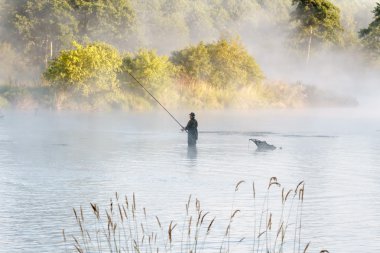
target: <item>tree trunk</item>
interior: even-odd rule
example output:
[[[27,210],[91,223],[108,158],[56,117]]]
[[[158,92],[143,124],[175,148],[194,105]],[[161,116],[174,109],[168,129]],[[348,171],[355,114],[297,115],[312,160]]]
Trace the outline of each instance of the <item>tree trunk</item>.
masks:
[[[53,42],[51,39],[50,44],[50,60],[53,59]]]
[[[48,47],[49,41],[47,34],[45,40],[43,44],[44,44],[44,49],[45,53],[44,51],[45,68],[47,68],[48,67],[49,53],[48,54],[49,50],[49,45]]]
[[[313,29],[311,25],[310,30],[310,35],[308,45],[307,56],[306,63],[308,64],[310,60],[310,56],[311,46],[312,41]]]

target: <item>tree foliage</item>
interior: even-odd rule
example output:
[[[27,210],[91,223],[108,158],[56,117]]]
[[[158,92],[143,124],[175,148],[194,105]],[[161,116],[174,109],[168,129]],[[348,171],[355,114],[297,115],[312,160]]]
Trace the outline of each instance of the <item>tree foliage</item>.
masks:
[[[71,50],[65,50],[60,53],[57,58],[50,62],[49,66],[43,75],[51,84],[59,89],[67,90],[72,89],[79,92],[82,96],[88,96],[95,93],[118,90],[119,84],[117,78],[117,74],[122,64],[122,60],[117,50],[109,45],[102,43],[93,43],[85,46],[75,43],[75,49]]]
[[[256,83],[264,78],[262,72],[254,59],[241,44],[239,40],[232,40],[222,39],[214,43],[205,44],[201,42],[197,46],[189,47],[179,51],[174,52],[171,58],[172,62],[179,67],[181,74],[186,76],[187,78],[206,82],[216,87],[223,88],[239,87]]]
[[[292,20],[296,22],[298,39],[297,39],[300,44],[306,44],[310,37],[315,38],[317,42],[329,42],[335,44],[341,45],[343,28],[340,22],[340,9],[327,0],[293,0],[293,4],[296,8],[292,13]]]
[[[23,42],[17,43],[34,62],[42,65],[51,55],[51,51],[58,52],[63,49],[69,48],[72,41],[86,42],[96,41],[100,39],[106,42],[113,42],[113,44],[118,44],[125,43],[134,25],[135,15],[134,11],[129,0],[4,0],[9,11],[8,20],[10,32],[14,34],[15,39]]]
[[[28,76],[24,80],[32,78],[23,71],[31,64],[43,67],[48,62],[44,76],[50,86],[42,82],[40,87],[54,92],[45,94],[66,94],[68,101],[77,100],[79,108],[84,108],[78,102],[85,101],[91,109],[109,104],[127,105],[126,108],[145,108],[155,104],[127,73],[131,73],[137,78],[166,105],[174,105],[177,101],[190,106],[220,108],[241,103],[237,97],[242,97],[249,101],[249,107],[279,104],[288,105],[304,94],[302,89],[296,89],[285,84],[269,86],[263,81],[263,74],[255,60],[238,40],[224,39],[211,43],[206,43],[221,37],[233,37],[241,33],[245,41],[253,41],[252,50],[270,49],[259,53],[261,57],[268,57],[271,49],[286,43],[286,34],[296,26],[297,32],[292,42],[301,46],[308,45],[338,45],[349,40],[353,48],[359,44],[357,28],[369,23],[367,17],[359,24],[357,16],[369,16],[358,14],[369,13],[370,9],[362,8],[364,0],[219,0],[154,0],[150,1],[130,0],[0,0],[0,54],[4,59],[0,73],[3,83],[7,83],[5,74]],[[377,6],[374,22],[360,32],[363,44],[374,56],[379,55],[379,11]],[[24,96],[28,89],[3,98],[12,101],[18,96],[26,97],[21,101],[29,101],[30,96]],[[344,31],[340,22],[340,10],[330,2],[336,3],[345,13],[343,17]],[[34,69],[34,81],[41,75]],[[115,48],[133,53],[120,54]],[[161,54],[169,55],[174,50],[170,58]],[[80,42],[73,46],[72,41]],[[49,59],[52,50],[53,59]],[[93,42],[102,41],[107,44]]]
[[[16,30],[24,46],[26,53],[32,57],[37,62],[41,63],[46,61],[51,49],[51,44],[59,49],[63,46],[67,46],[73,40],[76,29],[76,22],[73,16],[70,12],[71,8],[70,4],[66,1],[58,0],[26,0],[24,5],[19,5],[14,11],[12,19],[12,24]]]
[[[127,33],[132,31],[135,20],[135,13],[129,0],[69,0],[70,5],[73,9],[73,13],[78,22],[78,35],[81,37],[93,39],[103,39],[105,42],[113,39],[127,39]]]
[[[173,65],[169,60],[168,56],[159,56],[155,51],[151,50],[144,49],[140,49],[135,55],[130,54],[125,55],[123,59],[122,70],[122,75],[125,81],[132,87],[136,86],[136,83],[134,79],[130,77],[128,73],[131,73],[135,78],[143,83],[146,87],[155,92],[161,90],[169,85],[171,81],[175,74],[175,69]]]
[[[27,63],[22,55],[17,52],[11,44],[7,43],[0,43],[0,83],[3,81],[8,81],[17,78],[17,82],[28,82],[32,79],[36,79],[40,77],[39,76],[37,69],[31,67]]]
[[[380,58],[380,3],[377,3],[375,9],[373,10],[374,16],[374,20],[369,24],[368,28],[362,29],[361,29],[359,33],[362,40],[362,42],[365,48],[373,58],[378,59]]]
[[[172,53],[171,61],[177,66],[179,66],[179,69],[182,74],[186,75],[186,77],[195,80],[204,80],[206,81],[209,77],[211,73],[212,69],[208,47],[202,41],[197,45],[188,47],[179,51],[176,51]]]

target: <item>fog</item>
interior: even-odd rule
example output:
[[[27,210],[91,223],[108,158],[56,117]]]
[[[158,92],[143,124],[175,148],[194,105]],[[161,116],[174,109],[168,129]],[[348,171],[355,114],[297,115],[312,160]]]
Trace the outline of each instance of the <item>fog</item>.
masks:
[[[366,107],[371,106],[377,106],[380,93],[379,85],[380,75],[379,67],[372,66],[359,49],[348,46],[345,50],[333,48],[324,49],[322,48],[313,49],[310,62],[306,65],[306,55],[296,55],[287,45],[287,40],[289,37],[289,30],[283,27],[269,27],[269,32],[266,32],[261,29],[257,30],[251,30],[251,32],[246,28],[240,32],[244,41],[246,41],[252,53],[257,59],[259,63],[262,67],[268,78],[281,80],[285,80],[289,82],[300,82],[317,86],[326,90],[332,91],[337,94],[353,96],[359,101],[359,104]],[[362,28],[367,27],[373,17],[372,11],[377,1],[372,0],[346,1],[332,1],[341,8],[342,20],[342,24],[346,30],[354,25],[356,33]],[[350,21],[348,15],[352,15],[355,19]],[[347,9],[350,4],[351,9]],[[352,5],[356,7],[352,10]],[[312,51],[314,46],[312,42]]]
[[[289,21],[292,8],[290,2],[284,7],[284,1],[261,1],[262,5],[253,5],[243,17],[234,23],[221,24],[225,29],[225,33],[220,33],[213,27],[196,27],[196,23],[189,27],[198,33],[194,36],[186,37],[186,32],[181,34],[169,31],[160,36],[165,37],[164,41],[151,38],[146,44],[165,54],[170,53],[173,49],[179,49],[192,43],[196,43],[200,41],[211,41],[216,40],[221,36],[227,35],[240,37],[243,43],[261,66],[267,78],[274,80],[280,80],[292,83],[298,82],[316,86],[339,95],[355,97],[362,106],[375,103],[380,91],[379,87],[380,73],[378,66],[372,66],[360,50],[361,48],[347,45],[344,49],[332,48],[316,48],[312,42],[312,53],[310,62],[306,65],[306,52],[295,52],[290,42],[293,27]],[[342,23],[347,33],[351,32],[355,33],[344,35],[356,37],[360,29],[367,27],[373,18],[372,12],[377,0],[359,0],[353,1],[337,0],[332,2],[341,8],[341,17]],[[156,27],[141,19],[142,25],[147,33]],[[275,5],[281,6],[274,10],[268,8]],[[289,13],[283,13],[288,7]],[[145,13],[145,21],[149,14]],[[353,39],[358,41],[358,37]]]
[[[221,20],[213,24],[209,20],[211,15],[217,15],[208,10],[205,3],[201,1],[194,3],[177,3],[173,1],[167,1],[161,8],[168,13],[167,16],[159,16],[154,11],[159,8],[158,2],[142,1],[132,1],[132,5],[136,10],[136,20],[137,28],[125,43],[100,36],[94,38],[98,40],[102,40],[113,43],[122,51],[135,51],[139,48],[144,47],[155,49],[160,53],[168,55],[172,52],[201,41],[211,42],[225,36],[239,37],[243,44],[257,61],[262,69],[267,79],[294,83],[298,82],[309,85],[313,85],[329,92],[343,96],[350,96],[356,98],[361,105],[374,105],[380,92],[379,86],[380,74],[379,67],[371,65],[363,54],[359,44],[341,49],[332,47],[326,48],[317,48],[312,42],[312,53],[310,61],[307,65],[304,50],[296,52],[290,42],[294,27],[290,22],[291,2],[277,0],[275,1],[239,1],[233,4],[228,2],[224,3],[230,8],[235,8],[243,15],[232,22],[223,20],[223,14],[218,13]],[[37,83],[40,76],[38,68],[25,63],[20,50],[8,48],[9,44],[1,44],[0,80],[6,81],[13,80],[24,83]],[[354,37],[359,30],[368,26],[373,18],[372,11],[377,0],[358,0],[354,1],[340,0],[331,1],[341,8],[342,22],[347,32],[352,32]],[[5,22],[0,27],[0,42],[11,36],[5,28]],[[8,14],[6,10],[0,10],[0,19]],[[242,6],[247,6],[246,10],[239,10]],[[200,10],[193,15],[191,10]],[[353,38],[357,44],[359,38]]]
[[[373,121],[351,109],[333,110],[306,110],[245,112],[196,112],[200,128],[199,142],[195,153],[189,153],[186,142],[186,133],[181,133],[175,122],[163,112],[117,114],[113,113],[100,114],[56,112],[13,112],[0,121],[0,193],[1,199],[0,220],[3,227],[0,231],[0,253],[27,251],[32,253],[49,252],[65,252],[65,245],[71,251],[74,245],[71,235],[76,236],[79,232],[72,209],[82,205],[88,231],[93,232],[92,222],[94,218],[89,203],[97,203],[102,210],[108,206],[116,191],[122,196],[136,194],[139,216],[143,207],[147,207],[148,221],[151,217],[155,220],[144,227],[155,228],[157,215],[166,228],[172,219],[180,225],[184,221],[185,207],[189,194],[200,200],[205,211],[210,212],[206,219],[216,217],[215,226],[208,237],[205,252],[220,252],[207,247],[219,246],[225,232],[225,224],[230,216],[232,202],[241,212],[235,217],[232,230],[238,240],[231,240],[231,249],[235,252],[252,252],[253,211],[251,193],[251,181],[255,182],[259,201],[266,192],[268,179],[273,176],[278,177],[281,186],[293,189],[301,179],[306,181],[306,191],[302,223],[302,243],[311,241],[310,252],[318,252],[322,249],[327,249],[331,252],[375,252],[380,246],[377,220],[380,209],[379,181],[380,149],[379,132],[375,132]],[[248,138],[262,139],[283,149],[270,152],[259,152],[248,142]],[[273,236],[279,223],[276,206],[271,203],[269,207],[273,216]],[[188,112],[172,112],[183,124],[187,122]],[[281,188],[271,190],[271,195],[281,203]],[[181,235],[173,236],[173,246],[180,245]],[[67,246],[62,241],[62,228],[66,232],[68,240]],[[293,246],[293,233],[287,233],[288,245]],[[239,191],[234,191],[236,183],[241,180],[245,180]],[[258,212],[256,217],[260,217],[262,202],[258,202]],[[236,244],[241,236],[247,239],[242,243]],[[289,222],[289,231],[294,228],[294,222]]]
[[[155,226],[159,216],[165,228],[177,223],[176,233],[188,218],[184,211],[188,195],[201,200],[207,222],[215,216],[216,224],[202,249],[205,252],[218,251],[221,240],[226,241],[226,223],[234,209],[239,210],[232,226],[231,252],[252,252],[252,241],[256,241],[256,217],[264,217],[265,211],[252,206],[251,189],[253,180],[260,196],[269,196],[268,178],[276,176],[286,190],[295,187],[302,179],[306,184],[305,206],[294,205],[294,213],[303,215],[302,229],[296,230],[297,222],[291,220],[286,240],[290,248],[296,244],[298,231],[304,245],[311,240],[309,252],[318,252],[325,248],[332,252],[376,252],[380,247],[380,231],[379,227],[380,199],[379,182],[380,152],[380,68],[368,61],[358,41],[343,48],[312,46],[311,60],[306,64],[305,52],[294,50],[290,42],[294,26],[289,24],[290,0],[255,0],[223,1],[227,4],[246,4],[243,16],[233,21],[223,19],[226,14],[205,8],[206,3],[222,1],[187,0],[167,0],[165,6],[159,6],[160,0],[132,0],[137,12],[137,28],[125,43],[102,36],[94,38],[114,45],[122,52],[133,52],[143,47],[156,50],[164,55],[202,41],[211,42],[223,37],[238,37],[258,63],[268,80],[311,85],[338,95],[356,97],[360,106],[353,108],[316,108],[237,110],[226,109],[220,110],[185,108],[170,111],[183,126],[188,122],[190,111],[194,111],[199,124],[199,140],[195,149],[188,149],[186,132],[180,132],[180,126],[159,106],[155,110],[118,112],[112,111],[100,112],[33,109],[25,110],[1,110],[0,119],[0,253],[27,251],[33,253],[70,251],[73,247],[77,229],[72,209],[83,205],[86,222],[91,222],[89,202],[99,204],[102,211],[117,191],[121,196],[136,193],[138,202],[137,215],[141,215],[145,206],[154,220],[146,226],[141,223],[142,230]],[[13,36],[3,22],[0,26],[0,88],[10,83],[15,86],[40,86],[41,68],[25,60],[20,41],[8,42],[8,38]],[[355,34],[372,21],[372,10],[377,0],[333,0],[342,10],[342,23]],[[258,138],[283,149],[267,152],[257,151],[248,138]],[[283,226],[274,212],[273,230],[261,238],[276,236]],[[271,222],[273,206],[264,201],[262,205],[267,210],[263,225],[257,231],[265,229],[269,210]],[[172,242],[163,239],[164,251],[172,251]],[[175,236],[173,244],[182,245],[185,239]],[[4,0],[0,0],[0,18],[4,17],[8,10],[1,10]],[[62,229],[67,232],[68,244],[62,242]],[[241,180],[245,180],[239,193],[234,185]],[[7,93],[11,97],[23,92],[16,89]],[[157,15],[164,7],[169,10],[169,14]],[[212,23],[211,15],[217,16],[220,22]],[[86,229],[93,229],[95,224],[86,223]],[[190,8],[176,9],[177,4]],[[142,231],[142,242],[145,235],[151,235]],[[131,247],[131,252],[139,250]]]

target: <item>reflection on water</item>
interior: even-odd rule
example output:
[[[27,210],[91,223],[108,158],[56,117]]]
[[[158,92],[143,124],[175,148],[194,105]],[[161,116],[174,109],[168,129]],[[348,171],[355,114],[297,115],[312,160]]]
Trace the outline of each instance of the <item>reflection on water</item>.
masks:
[[[303,228],[303,242],[312,241],[309,252],[318,252],[325,247],[331,252],[376,252],[380,247],[380,178],[378,171],[380,164],[380,133],[376,131],[380,125],[375,121],[333,118],[312,117],[313,122],[308,125],[311,117],[302,115],[288,116],[260,114],[252,116],[207,114],[197,113],[200,129],[199,141],[196,147],[187,147],[187,136],[179,131],[165,114],[140,115],[136,114],[108,115],[74,114],[38,114],[18,113],[6,114],[0,123],[0,252],[64,252],[61,236],[61,229],[71,230],[76,227],[71,208],[81,205],[88,209],[90,202],[107,204],[116,191],[123,195],[135,192],[140,206],[146,207],[150,214],[159,216],[166,225],[172,218],[181,223],[189,193],[201,200],[203,207],[218,219],[215,225],[216,234],[224,234],[223,220],[230,215],[236,181],[244,180],[248,183],[241,185],[241,193],[235,195],[235,206],[241,210],[233,228],[234,233],[250,237],[252,219],[248,219],[252,205],[249,182],[255,181],[257,191],[265,192],[269,177],[276,176],[284,187],[292,187],[302,180],[306,182]],[[248,145],[248,138],[259,138],[284,149],[258,153],[254,144]],[[217,245],[217,237],[209,236],[209,242]],[[243,243],[250,245],[251,241],[247,238]],[[342,113],[338,115],[352,115],[352,113]],[[294,122],[304,122],[300,126]],[[183,119],[188,120],[185,113]]]
[[[196,164],[197,154],[197,149],[196,145],[191,145],[187,147],[187,156],[188,160],[193,163],[195,167]]]

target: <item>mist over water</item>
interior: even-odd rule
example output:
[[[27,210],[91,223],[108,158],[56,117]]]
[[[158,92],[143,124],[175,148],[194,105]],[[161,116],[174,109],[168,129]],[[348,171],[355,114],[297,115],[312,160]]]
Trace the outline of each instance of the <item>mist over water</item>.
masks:
[[[216,111],[191,109],[171,112],[185,126],[190,110],[195,111],[199,126],[199,141],[196,149],[188,149],[186,135],[180,131],[180,127],[163,111],[90,113],[40,110],[30,111],[2,110],[0,120],[0,252],[65,252],[61,232],[64,228],[68,233],[77,231],[72,207],[84,206],[86,215],[90,213],[90,202],[105,206],[116,191],[122,196],[136,194],[139,207],[145,207],[153,218],[156,214],[166,225],[172,220],[182,222],[189,193],[199,199],[204,209],[216,217],[215,229],[208,239],[206,252],[217,252],[226,227],[226,221],[231,209],[235,184],[241,180],[246,180],[235,200],[236,207],[241,211],[234,224],[231,252],[249,252],[252,244],[252,204],[250,194],[250,184],[254,179],[259,198],[263,198],[270,177],[276,176],[284,187],[293,188],[302,180],[306,182],[302,238],[303,244],[312,241],[308,252],[318,252],[324,248],[332,252],[376,252],[380,247],[380,193],[379,182],[380,152],[379,67],[368,63],[359,48],[313,48],[309,64],[302,53],[296,54],[289,45],[292,26],[287,24],[289,16],[283,15],[283,20],[276,20],[276,13],[270,13],[256,1],[245,18],[227,25],[221,21],[218,28],[206,22],[207,13],[196,17],[186,29],[171,29],[174,22],[170,18],[161,21],[166,30],[157,29],[156,17],[145,8],[137,9],[138,31],[129,42],[118,44],[109,38],[97,38],[115,45],[122,51],[135,51],[142,46],[168,55],[172,52],[201,41],[210,42],[225,36],[238,37],[260,66],[268,80],[313,85],[329,93],[356,98],[360,105],[354,108],[332,108],[264,110],[241,111],[235,110],[222,110]],[[31,85],[40,81],[40,72],[23,62],[20,52],[9,50],[3,44],[5,54],[0,61],[0,84],[10,79]],[[369,25],[373,18],[369,15],[377,0],[336,1],[342,9],[344,25],[354,25],[354,32]],[[256,138],[282,148],[269,152],[259,152],[249,138]],[[0,25],[0,44],[10,35],[5,27]],[[187,21],[180,11],[175,14],[179,23]],[[355,20],[348,23],[350,10]],[[0,9],[0,18],[7,12]],[[242,237],[247,239],[241,243],[236,243]],[[269,5],[278,1],[267,1]]]
[[[263,197],[269,177],[276,176],[284,187],[291,188],[304,179],[306,183],[302,238],[303,242],[311,241],[310,251],[317,252],[322,249],[327,249],[331,252],[373,252],[380,247],[378,220],[380,211],[380,204],[377,169],[380,164],[380,124],[378,115],[371,113],[364,114],[358,109],[320,110],[272,110],[241,112],[196,112],[200,131],[199,140],[196,150],[188,150],[185,135],[179,131],[179,127],[164,112],[99,114],[39,112],[35,113],[7,112],[0,122],[0,222],[2,226],[0,233],[0,252],[50,252],[64,249],[61,237],[61,229],[65,229],[67,233],[76,229],[75,220],[70,208],[82,205],[88,215],[90,202],[105,206],[116,191],[122,195],[136,193],[139,208],[145,206],[151,216],[158,215],[164,224],[173,219],[182,222],[188,195],[192,194],[200,200],[204,209],[217,217],[215,229],[208,240],[210,249],[219,247],[231,206],[235,184],[241,180],[246,180],[236,197],[235,204],[241,211],[233,226],[233,236],[247,238],[243,244],[232,244],[231,249],[247,250],[251,247],[252,227],[250,181],[255,180],[258,195]],[[270,152],[257,152],[253,143],[248,142],[249,138],[262,139],[283,149]],[[173,112],[185,125],[188,112]]]

